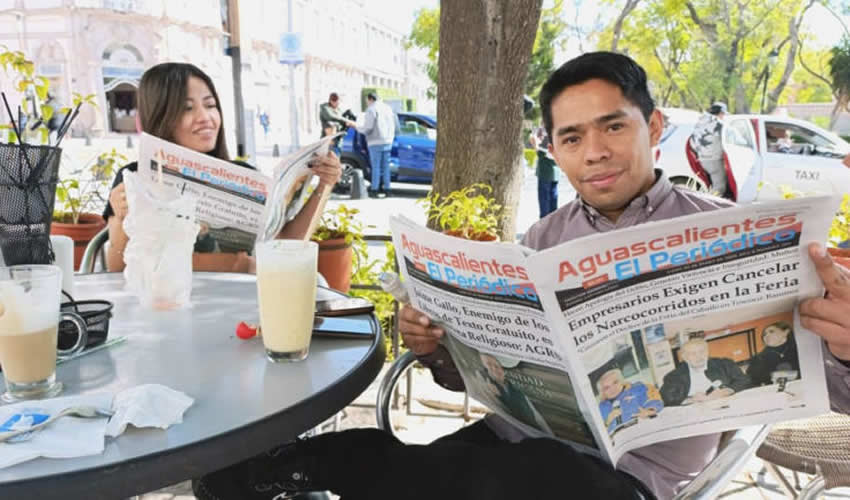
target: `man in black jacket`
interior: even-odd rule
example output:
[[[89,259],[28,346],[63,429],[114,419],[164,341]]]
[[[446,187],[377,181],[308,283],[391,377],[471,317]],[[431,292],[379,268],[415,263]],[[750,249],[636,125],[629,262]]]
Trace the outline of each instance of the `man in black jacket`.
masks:
[[[665,376],[660,391],[665,406],[674,406],[722,398],[751,387],[750,379],[732,360],[724,358],[709,358],[709,350],[708,343],[703,339],[692,339],[682,345],[680,351],[683,362],[677,368]]]

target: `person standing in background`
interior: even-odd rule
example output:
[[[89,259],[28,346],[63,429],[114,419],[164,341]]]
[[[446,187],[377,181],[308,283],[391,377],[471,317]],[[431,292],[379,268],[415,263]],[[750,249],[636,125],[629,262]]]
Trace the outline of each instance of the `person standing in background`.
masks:
[[[328,102],[324,103],[320,106],[320,119],[322,130],[321,137],[324,137],[335,134],[347,127],[355,126],[354,122],[346,119],[339,110],[340,98],[336,92],[332,92],[329,96]],[[332,144],[331,148],[338,157],[340,153],[339,143],[340,138],[337,138]]]
[[[369,196],[374,198],[381,194],[385,196],[390,196],[390,172],[389,159],[395,135],[395,114],[391,108],[383,102],[378,100],[377,96],[373,91],[367,94],[368,105],[362,126],[357,126],[357,131],[365,135],[369,151],[371,171],[371,184],[369,190]]]
[[[530,144],[536,151],[537,160],[536,165],[536,172],[538,187],[538,193],[539,211],[541,219],[558,208],[558,190],[559,168],[556,163],[549,150],[549,139],[544,127],[540,126],[531,135],[529,139]]]
[[[268,135],[270,126],[270,122],[269,117],[267,112],[264,109],[260,111],[258,118],[264,132],[264,140],[268,143]]]
[[[692,148],[704,170],[709,177],[711,183],[710,188],[722,197],[727,197],[727,181],[725,168],[723,160],[723,151],[721,137],[722,121],[727,111],[727,105],[722,102],[715,102],[699,119],[689,140]]]

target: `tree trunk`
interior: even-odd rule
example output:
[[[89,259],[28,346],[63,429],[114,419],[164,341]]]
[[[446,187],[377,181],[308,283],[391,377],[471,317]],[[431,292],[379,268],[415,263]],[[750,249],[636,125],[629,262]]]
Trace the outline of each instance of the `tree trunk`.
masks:
[[[640,0],[626,0],[626,3],[617,18],[613,30],[613,34],[611,48],[611,52],[616,52],[622,32],[622,27],[626,17],[636,8]]]
[[[523,104],[523,90],[543,0],[442,0],[440,8],[440,39],[437,148],[434,169],[433,190],[443,195],[474,183],[484,183],[492,186],[494,199],[505,208],[499,231],[500,237],[505,241],[513,241],[515,237],[516,210],[522,176],[521,167]]]
[[[775,87],[768,93],[768,100],[766,113],[772,113],[778,103],[779,96],[781,95],[790,79],[795,67],[795,63],[800,45],[799,38],[799,30],[806,12],[813,6],[816,0],[810,0],[798,16],[789,20],[789,38],[790,44],[786,59],[785,68],[782,77]]]
[[[830,120],[828,130],[834,131],[837,121],[840,115],[841,109],[842,107],[840,99],[836,99],[836,101],[830,115]]]

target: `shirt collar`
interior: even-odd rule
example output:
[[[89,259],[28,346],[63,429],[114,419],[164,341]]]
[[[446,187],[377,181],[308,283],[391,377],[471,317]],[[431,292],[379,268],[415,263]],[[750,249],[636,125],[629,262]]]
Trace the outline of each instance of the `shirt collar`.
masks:
[[[673,186],[662,170],[656,168],[654,170],[656,178],[655,182],[647,192],[634,198],[628,205],[625,212],[643,209],[651,215],[668,195],[672,192]],[[590,224],[595,227],[601,218],[606,219],[599,211],[580,198],[581,206],[584,214]]]

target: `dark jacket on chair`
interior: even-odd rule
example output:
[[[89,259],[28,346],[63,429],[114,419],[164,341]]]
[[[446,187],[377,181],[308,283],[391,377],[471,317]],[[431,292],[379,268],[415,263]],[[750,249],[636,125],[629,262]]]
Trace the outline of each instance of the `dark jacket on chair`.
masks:
[[[751,387],[751,380],[732,360],[725,358],[708,358],[705,375],[712,382],[720,380],[722,384],[719,388],[729,388],[737,392]],[[672,371],[665,375],[660,391],[665,406],[676,406],[681,404],[688,396],[691,386],[689,365],[683,361]]]

